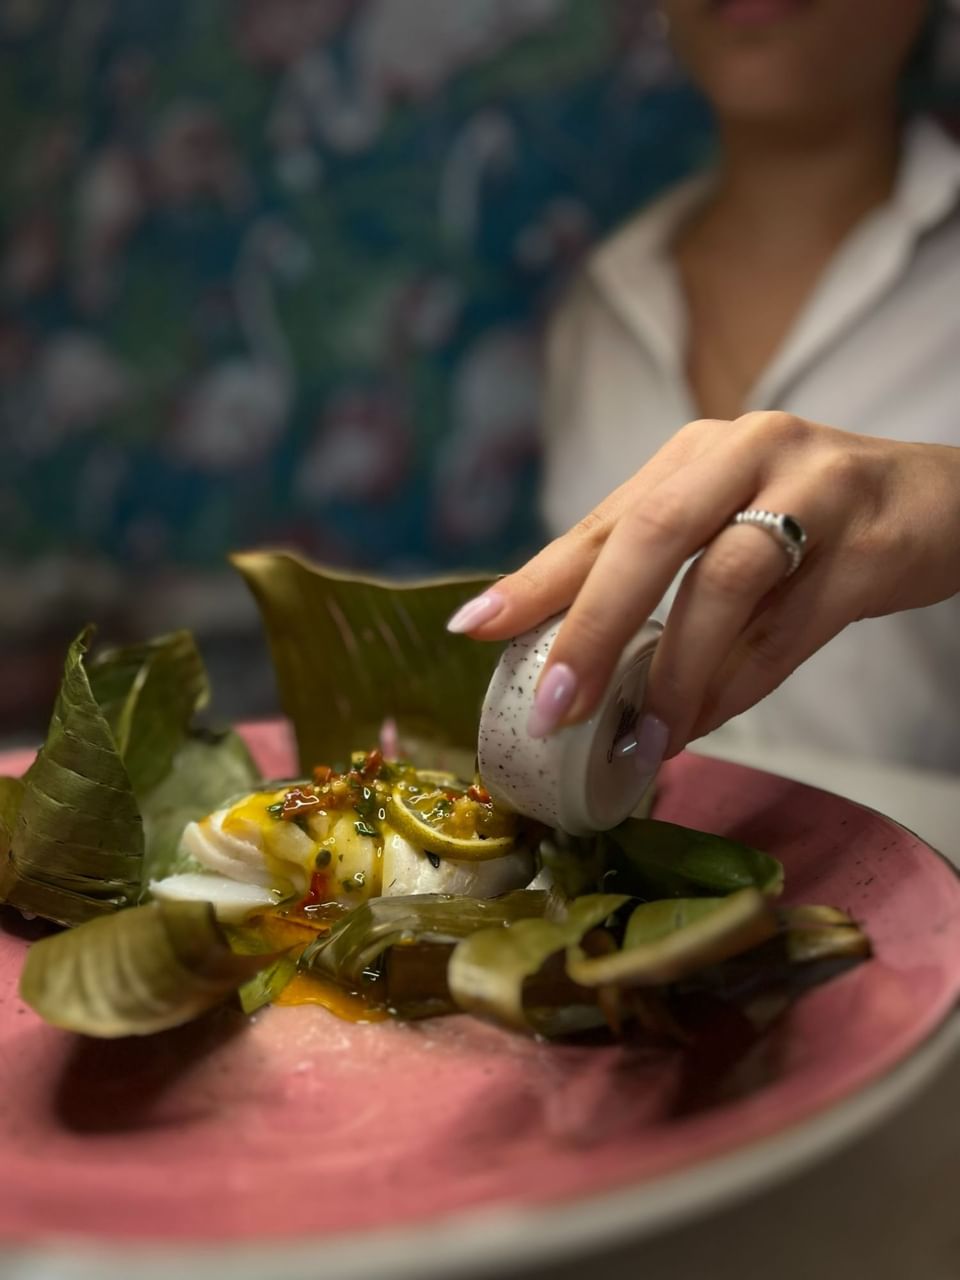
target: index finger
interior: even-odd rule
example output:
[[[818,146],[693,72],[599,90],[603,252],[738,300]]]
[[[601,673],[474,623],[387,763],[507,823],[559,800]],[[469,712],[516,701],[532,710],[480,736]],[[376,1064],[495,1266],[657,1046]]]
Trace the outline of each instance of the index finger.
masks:
[[[621,514],[573,602],[545,665],[542,682],[552,667],[564,667],[566,707],[559,723],[570,724],[588,717],[599,702],[624,647],[651,614],[686,561],[699,550],[757,493],[760,465],[756,451],[747,447],[726,447],[719,463],[710,449],[658,486],[635,492],[630,506]]]
[[[621,517],[636,502],[638,493],[649,491],[716,442],[718,430],[730,425],[716,420],[698,420],[681,429],[633,476],[614,491],[568,531],[551,542],[520,569],[502,578],[481,596],[462,607],[447,624],[451,630],[485,640],[503,640],[522,633],[566,609],[576,597]]]

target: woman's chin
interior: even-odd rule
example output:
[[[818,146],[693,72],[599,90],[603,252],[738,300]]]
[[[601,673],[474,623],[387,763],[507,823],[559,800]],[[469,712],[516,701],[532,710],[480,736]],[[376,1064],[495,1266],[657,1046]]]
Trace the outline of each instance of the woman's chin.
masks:
[[[790,69],[781,65],[750,65],[749,59],[738,59],[736,66],[731,65],[713,78],[703,89],[721,123],[783,129],[785,133],[801,133],[814,130],[843,114],[846,106],[840,95],[824,95],[823,84],[812,83],[808,75],[789,75]]]

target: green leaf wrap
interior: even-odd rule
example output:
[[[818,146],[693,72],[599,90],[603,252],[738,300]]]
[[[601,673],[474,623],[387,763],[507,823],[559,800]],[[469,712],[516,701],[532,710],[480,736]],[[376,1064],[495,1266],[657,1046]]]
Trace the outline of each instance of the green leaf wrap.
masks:
[[[145,836],[145,848],[143,872],[143,893],[151,880],[160,879],[183,868],[178,852],[181,835],[189,822],[201,819],[234,797],[255,790],[262,780],[243,740],[233,730],[220,733],[195,733],[185,740],[172,760],[168,773],[141,801]]]
[[[91,690],[113,733],[114,739],[137,798],[141,798],[167,775],[175,755],[188,734],[195,713],[210,699],[206,671],[192,635],[184,630],[137,645],[102,649],[90,658],[88,668]]]
[[[448,967],[448,986],[454,1001],[463,1011],[521,1030],[537,1030],[524,1006],[523,993],[525,981],[537,974],[552,956],[581,941],[586,934],[601,924],[628,900],[625,895],[591,894],[569,902],[562,920],[527,919],[512,924],[507,928],[487,929],[471,934],[455,948]]]
[[[309,945],[302,956],[301,967],[315,970],[350,986],[359,985],[365,971],[371,968],[390,947],[406,941],[446,943],[458,941],[474,931],[494,927],[497,932],[503,932],[503,926],[515,921],[543,915],[549,900],[547,894],[539,891],[519,890],[494,899],[428,894],[372,899],[352,912],[325,937]]]
[[[621,950],[608,955],[589,957],[575,945],[567,953],[567,975],[575,982],[586,987],[621,986],[664,986],[758,946],[778,933],[778,920],[766,897],[755,889],[747,888],[722,899],[667,900],[641,904],[631,913]]]
[[[629,819],[608,833],[607,838],[612,845],[614,873],[606,882],[609,886],[637,896],[650,898],[725,895],[750,887],[767,894],[780,894],[783,884],[783,866],[770,855],[732,840],[653,819]]]
[[[51,1024],[88,1035],[107,1038],[149,1034],[187,1022],[217,1004],[277,958],[274,954],[238,955],[231,950],[207,903],[155,903],[116,913],[34,943],[29,950],[20,985],[22,999]]]
[[[444,623],[459,606],[490,583],[490,578],[475,577],[403,584],[361,578],[314,566],[292,554],[255,552],[231,557],[257,600],[268,635],[283,707],[295,727],[302,769],[348,760],[351,750],[376,743],[384,717],[394,717],[401,732],[404,755],[422,765],[453,765],[472,774],[481,704],[499,654],[499,646],[479,644],[447,632]]]
[[[140,893],[143,846],[143,826],[131,782],[118,751],[110,726],[93,695],[84,665],[90,634],[87,630],[72,643],[45,744],[23,779],[22,794],[8,849],[0,868],[0,900],[59,923],[75,924],[135,902]]]
[[[180,632],[132,647],[105,650],[86,660],[92,630],[88,629],[71,645],[45,745],[23,779],[0,779],[0,900],[58,923],[74,925],[142,900],[151,879],[161,878],[176,868],[179,839],[187,822],[205,816],[229,797],[256,787],[260,777],[243,742],[232,731],[221,735],[191,731],[190,720],[208,696],[206,674],[190,633]]]

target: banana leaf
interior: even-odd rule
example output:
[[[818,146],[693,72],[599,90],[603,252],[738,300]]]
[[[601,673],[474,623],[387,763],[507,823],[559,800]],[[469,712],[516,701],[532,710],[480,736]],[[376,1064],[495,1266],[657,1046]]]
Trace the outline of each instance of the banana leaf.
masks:
[[[274,954],[238,955],[232,951],[209,906],[202,903],[153,903],[101,918],[34,943],[28,953],[20,984],[21,998],[50,1024],[87,1035],[106,1038],[149,1034],[185,1023],[223,1000],[276,958]]]
[[[294,955],[285,955],[279,957],[240,986],[237,991],[237,997],[243,1012],[249,1015],[270,1004],[280,995],[298,971],[298,961]]]
[[[205,815],[231,796],[254,788],[260,776],[241,740],[235,735],[191,732],[188,722],[207,696],[206,674],[192,639],[186,631],[126,649],[109,649],[88,658],[92,629],[88,629],[71,645],[46,743],[23,779],[0,779],[0,900],[60,924],[75,925],[142,900],[150,880],[161,878],[176,868],[179,839],[187,822]]]
[[[22,778],[0,777],[0,859],[6,859],[12,842],[16,821],[21,807],[24,790],[24,784]]]
[[[703,992],[718,994],[726,1002],[732,1002],[743,1008],[766,1007],[770,1000],[788,1002],[819,983],[830,980],[871,955],[870,940],[848,915],[832,907],[804,905],[774,908],[779,931],[775,935],[759,945],[692,973],[678,983],[674,990],[682,993]]]
[[[68,651],[63,679],[44,746],[22,780],[21,802],[0,870],[0,900],[59,923],[75,924],[135,902],[140,892],[144,831],[131,782],[117,748],[110,725],[92,693],[84,662],[91,634],[89,628],[75,640]]]
[[[567,974],[573,981],[585,987],[634,986],[665,986],[762,944],[779,932],[778,918],[763,893],[749,887],[722,899],[700,899],[661,901],[640,904],[630,917],[621,950],[604,956],[588,956],[575,944],[567,952]]]
[[[807,905],[784,909],[780,914],[785,936],[787,958],[794,964],[806,964],[828,959],[869,957],[872,950],[869,939],[850,917],[838,909],[830,907]]]
[[[604,876],[607,866],[605,852],[607,846],[604,837],[574,837],[559,830],[552,830],[539,842],[538,853],[541,867],[551,883],[569,900],[604,888]]]
[[[151,882],[189,868],[178,853],[181,834],[189,822],[201,819],[234,797],[255,790],[262,780],[243,740],[234,732],[195,731],[185,739],[173,758],[166,775],[141,801],[145,840],[141,893],[142,898]]]
[[[460,1013],[450,994],[448,983],[448,961],[457,943],[407,943],[392,947],[385,955],[384,972],[385,988],[383,1002],[392,1013],[404,1020],[418,1020]],[[576,986],[566,975],[562,967],[548,961],[546,967],[524,983],[524,999],[527,1007],[535,1010],[537,1028],[543,1035],[560,1034],[604,1025],[610,1021],[590,994],[588,1006],[583,1004],[584,990]]]
[[[279,955],[268,946],[255,927],[234,927],[223,929],[231,949],[236,955],[268,955],[267,965],[245,981],[237,990],[237,997],[244,1013],[251,1014],[275,1000],[296,974],[299,966],[299,952],[303,947],[293,947]]]
[[[623,947],[628,948],[657,942],[679,930],[698,921],[724,904],[728,898],[674,898],[642,903],[631,913],[624,932]]]
[[[629,900],[625,895],[593,893],[568,903],[562,920],[528,919],[519,921],[506,928],[487,928],[466,937],[455,949],[449,961],[447,975],[450,994],[461,1010],[497,1023],[528,1032],[539,1030],[524,1002],[524,987],[526,980],[535,976],[553,956],[580,942],[588,932],[599,926]]]
[[[304,946],[302,942],[291,945],[285,942],[282,952],[269,941],[276,936],[270,931],[264,931],[261,921],[253,920],[242,924],[221,926],[233,952],[239,955],[260,955],[270,953],[270,963],[238,987],[237,996],[241,1008],[245,1014],[252,1014],[274,1001],[297,973]]]
[[[301,956],[301,969],[317,971],[348,986],[357,986],[390,947],[409,942],[449,943],[457,941],[478,930],[490,931],[501,937],[505,936],[504,926],[530,917],[542,916],[549,907],[549,895],[538,891],[518,890],[490,900],[462,896],[428,894],[372,899],[353,911],[326,936],[310,944]]]
[[[257,600],[268,636],[283,707],[295,727],[302,770],[348,760],[351,750],[376,743],[385,717],[397,722],[403,755],[424,766],[451,763],[451,751],[465,753],[472,772],[481,703],[500,650],[446,632],[445,621],[467,599],[489,585],[490,578],[475,577],[402,584],[356,577],[313,565],[290,553],[250,552],[231,557]]]
[[[605,880],[605,887],[644,898],[707,896],[727,895],[747,888],[753,888],[765,894],[775,895],[783,891],[783,866],[770,855],[729,839],[653,819],[629,819],[607,834],[612,873]]]
[[[105,648],[92,655],[86,665],[92,692],[113,733],[114,741],[137,797],[141,798],[166,776],[176,753],[186,737],[195,713],[209,701],[209,687],[204,666],[191,633],[181,631],[126,648]]]

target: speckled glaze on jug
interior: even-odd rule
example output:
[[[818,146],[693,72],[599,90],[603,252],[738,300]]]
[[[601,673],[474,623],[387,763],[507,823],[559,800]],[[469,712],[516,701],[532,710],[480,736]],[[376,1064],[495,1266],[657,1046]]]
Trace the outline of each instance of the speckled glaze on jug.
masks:
[[[489,686],[481,715],[478,746],[480,774],[493,799],[501,806],[576,835],[612,828],[634,811],[651,781],[621,749],[628,742],[641,714],[648,667],[663,626],[650,619],[625,649],[596,713],[585,723],[563,728],[543,739],[533,738],[526,732],[537,683],[563,619],[561,615],[512,640],[504,650]]]

